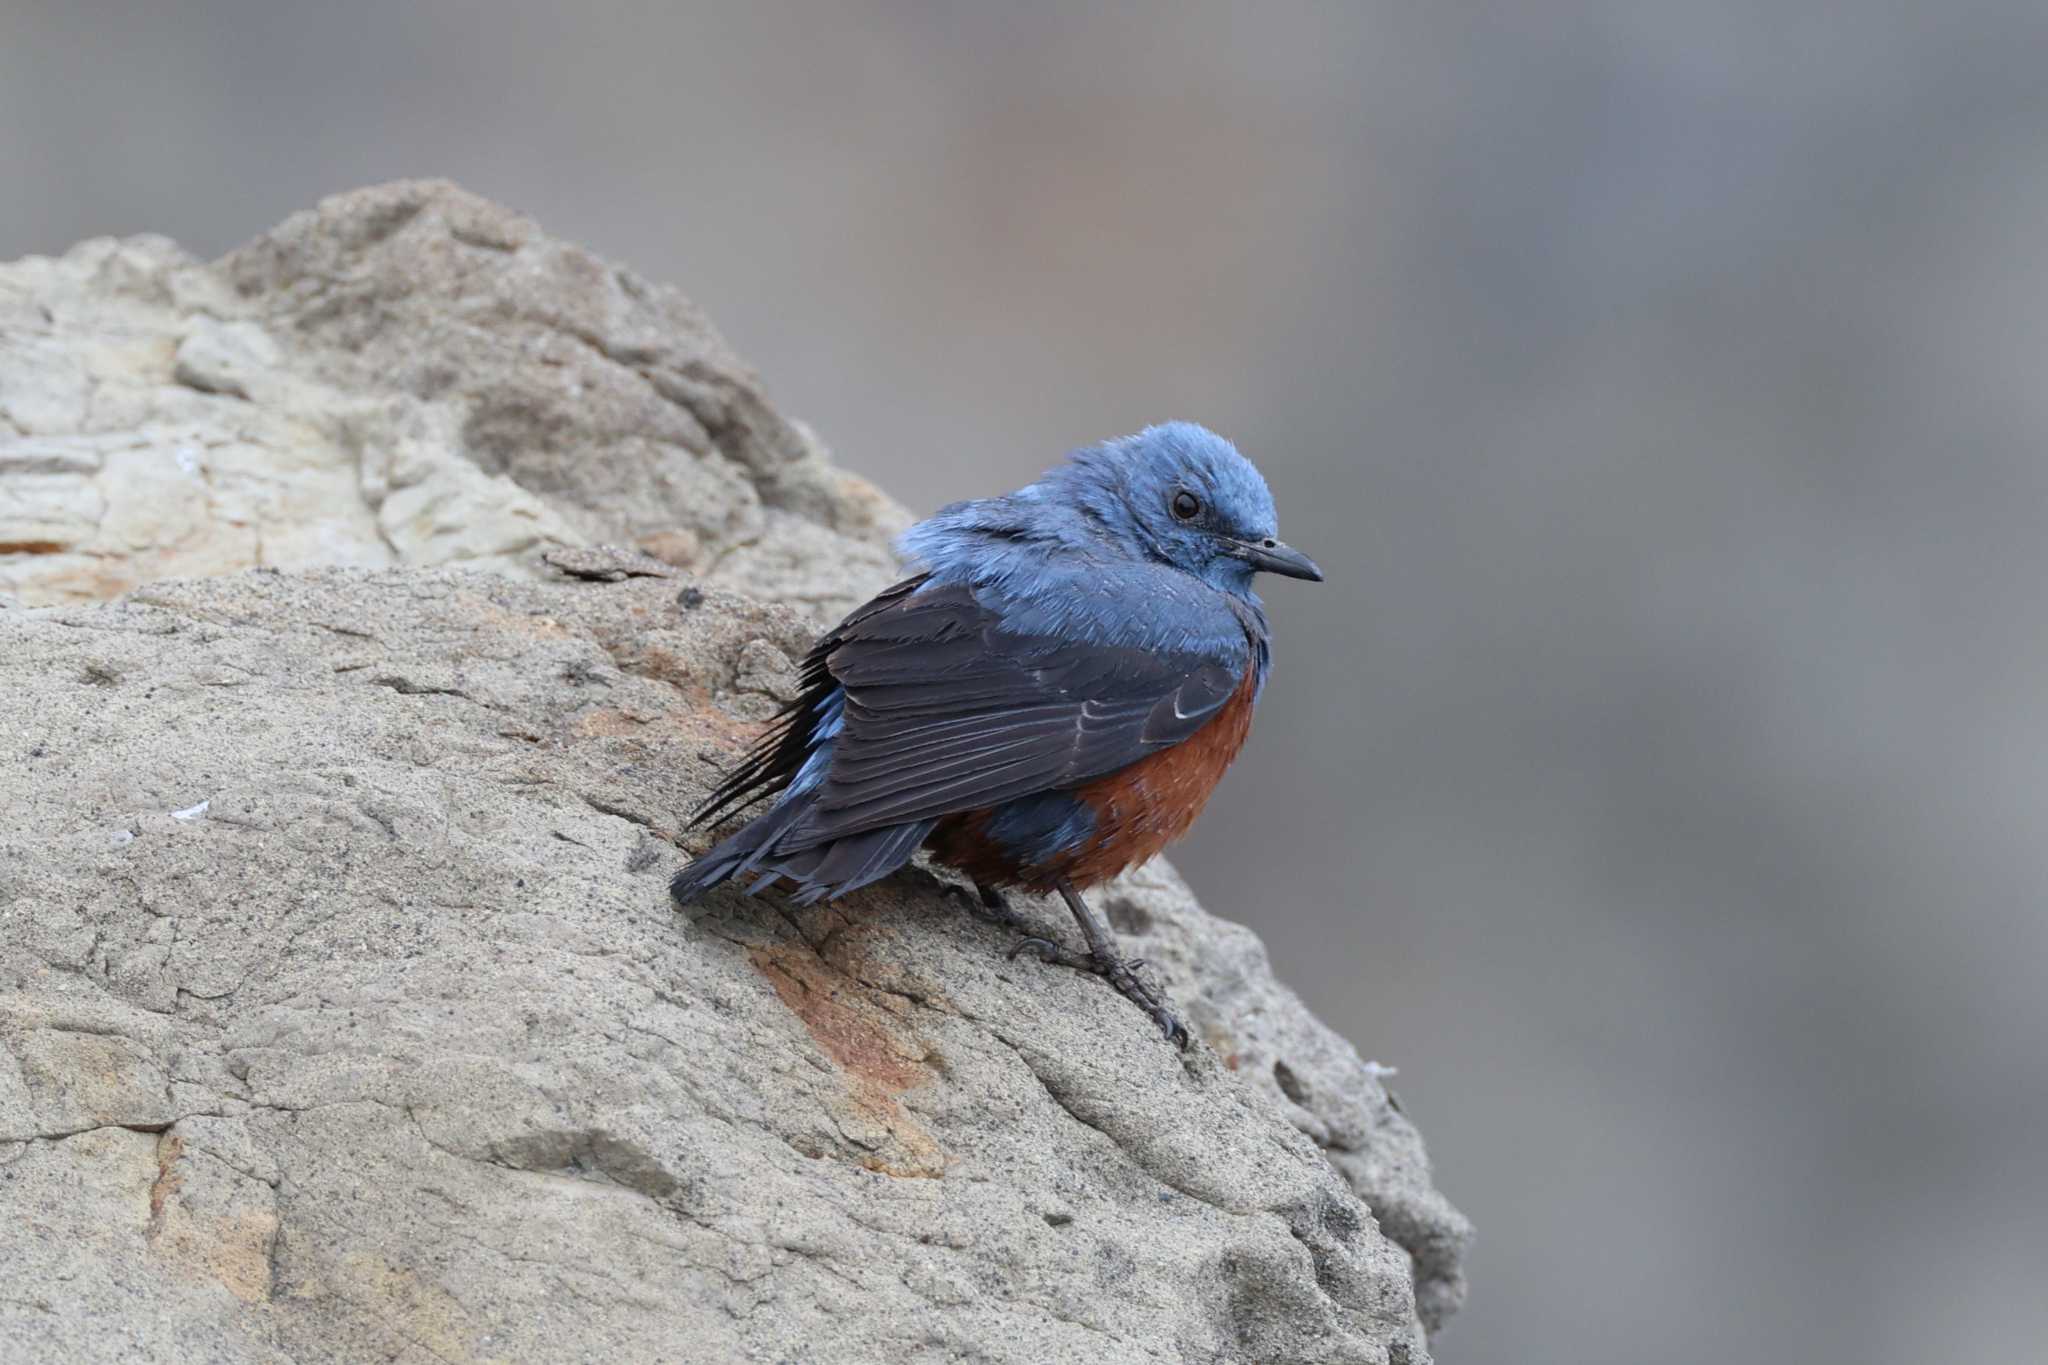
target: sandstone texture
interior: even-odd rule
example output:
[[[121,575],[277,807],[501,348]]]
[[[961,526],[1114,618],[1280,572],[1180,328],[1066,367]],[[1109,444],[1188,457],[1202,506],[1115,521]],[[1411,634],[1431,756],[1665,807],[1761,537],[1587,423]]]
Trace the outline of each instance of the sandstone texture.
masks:
[[[687,917],[668,906],[666,876],[709,839],[680,818],[776,707],[819,620],[887,581],[897,509],[779,416],[693,308],[450,186],[406,183],[340,196],[210,267],[157,240],[87,243],[61,258],[0,266],[0,1356],[10,1361],[1427,1361],[1429,1332],[1460,1300],[1466,1223],[1433,1187],[1421,1143],[1372,1068],[1274,979],[1253,933],[1205,913],[1163,862],[1100,893],[1127,951],[1154,962],[1199,1040],[1181,1055],[1101,982],[1020,957],[922,870],[810,910],[721,891]],[[1074,936],[1057,902],[1021,901],[1048,932]]]

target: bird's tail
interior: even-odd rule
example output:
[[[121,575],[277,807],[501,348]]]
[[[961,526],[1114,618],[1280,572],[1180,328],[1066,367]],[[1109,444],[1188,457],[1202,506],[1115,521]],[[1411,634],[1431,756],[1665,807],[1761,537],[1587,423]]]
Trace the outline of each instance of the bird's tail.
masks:
[[[714,887],[734,877],[762,867],[773,854],[775,841],[802,817],[809,803],[796,794],[787,794],[777,804],[677,872],[671,882],[671,896],[679,906],[687,906]],[[772,875],[750,887],[753,892],[774,879]]]
[[[871,830],[823,842],[789,846],[801,839],[793,833],[811,804],[807,793],[790,792],[775,806],[677,872],[671,883],[671,894],[678,906],[687,906],[714,887],[730,879],[754,876],[746,894],[753,895],[779,880],[788,879],[793,900],[804,905],[840,896],[885,877],[911,860],[937,822],[929,820]]]

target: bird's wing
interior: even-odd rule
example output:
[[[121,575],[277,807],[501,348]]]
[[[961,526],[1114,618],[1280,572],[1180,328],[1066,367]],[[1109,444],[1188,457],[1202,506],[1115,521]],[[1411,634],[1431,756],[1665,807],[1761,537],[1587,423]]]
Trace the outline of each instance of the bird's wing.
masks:
[[[803,660],[798,695],[788,702],[742,760],[689,816],[691,825],[713,823],[787,789],[820,739],[816,731],[826,708],[840,695],[840,685],[829,672],[828,660],[841,641],[868,619],[895,606],[927,581],[921,574],[894,584],[857,609],[819,640]]]
[[[1007,630],[999,613],[983,605],[965,588],[948,585],[902,594],[848,619],[819,648],[825,668],[844,693],[843,719],[822,785],[786,844],[801,847],[872,829],[988,807],[1019,796],[1074,787],[1188,739],[1221,709],[1242,683],[1248,655],[1233,661],[1204,654],[1088,644]]]

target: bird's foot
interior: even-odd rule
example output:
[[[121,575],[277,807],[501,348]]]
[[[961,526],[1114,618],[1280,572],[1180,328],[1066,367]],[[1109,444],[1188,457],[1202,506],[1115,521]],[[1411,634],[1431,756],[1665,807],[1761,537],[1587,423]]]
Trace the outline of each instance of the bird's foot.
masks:
[[[1142,960],[1125,959],[1112,955],[1099,956],[1074,952],[1049,939],[1032,936],[1018,939],[1007,955],[1014,960],[1021,952],[1030,951],[1044,961],[1101,976],[1121,994],[1147,1013],[1169,1041],[1184,1050],[1190,1043],[1190,1035],[1185,1025],[1171,1009],[1163,992],[1155,991],[1139,976],[1139,970],[1146,965]]]
[[[1043,962],[1064,966],[1080,971],[1101,974],[1102,969],[1091,956],[1071,951],[1052,940],[1036,936],[1027,936],[1015,941],[1006,956],[1013,961],[1020,953],[1028,951],[1034,954]]]
[[[947,896],[958,899],[969,914],[980,921],[1028,934],[1032,927],[1029,922],[1010,907],[1005,897],[993,888],[977,885],[972,891],[955,883],[946,883],[943,890]]]
[[[1144,1010],[1160,1029],[1165,1038],[1180,1050],[1186,1050],[1191,1040],[1188,1029],[1170,1007],[1163,992],[1154,992],[1139,976],[1134,968],[1139,964],[1116,961],[1106,967],[1102,974],[1120,993]]]
[[[1069,950],[1052,940],[1034,935],[1027,935],[1013,945],[1006,956],[1013,960],[1021,953],[1028,950],[1044,961],[1097,975],[1108,976],[1117,964],[1133,973],[1143,972],[1150,964],[1148,960],[1140,958],[1121,958],[1107,964],[1090,955]]]

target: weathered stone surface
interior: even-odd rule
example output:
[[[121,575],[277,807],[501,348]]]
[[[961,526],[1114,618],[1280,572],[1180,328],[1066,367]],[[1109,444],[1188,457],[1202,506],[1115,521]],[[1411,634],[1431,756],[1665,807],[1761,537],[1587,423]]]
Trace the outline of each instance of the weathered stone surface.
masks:
[[[442,182],[405,182],[333,197],[210,266],[158,238],[89,241],[63,255],[0,266],[0,588],[29,603],[98,599],[155,578],[277,568],[458,564],[529,576],[539,548],[626,541],[707,578],[835,612],[889,577],[888,539],[904,522],[902,510],[862,480],[831,467],[814,437],[773,411],[754,376],[687,299],[542,234],[529,220]]]
[[[1201,1042],[1183,1058],[1099,981],[1003,955],[1004,934],[961,913],[924,872],[810,911],[718,893],[691,919],[665,900],[686,810],[785,696],[816,619],[886,580],[893,505],[827,465],[688,306],[447,185],[400,185],[338,197],[210,268],[143,238],[0,269],[0,850],[0,1358],[30,1360],[632,1359],[1410,1361],[1461,1296],[1465,1222],[1433,1188],[1420,1142],[1370,1067],[1275,981],[1251,932],[1205,914],[1162,862],[1102,894],[1127,949],[1156,963]],[[1050,932],[1072,935],[1057,905],[1024,905]]]
[[[1163,866],[1139,874],[1105,898],[1131,949],[1160,963],[1204,1043],[1183,1059],[1099,981],[1003,955],[1006,939],[912,876],[830,908],[795,913],[723,893],[694,922],[672,914],[662,892],[682,811],[782,690],[809,628],[795,613],[650,578],[543,586],[444,571],[245,576],[158,584],[103,606],[14,610],[0,617],[0,810],[0,1131],[7,1268],[0,1334],[95,1358],[80,1291],[51,1278],[60,1263],[143,1309],[135,1345],[157,1358],[338,1359],[415,1347],[447,1359],[544,1358],[571,1342],[614,1358],[996,1359],[1422,1360],[1409,1259],[1376,1222],[1455,1233],[1456,1219],[1429,1189],[1414,1138],[1367,1069],[1272,980],[1251,934],[1202,914]]]

